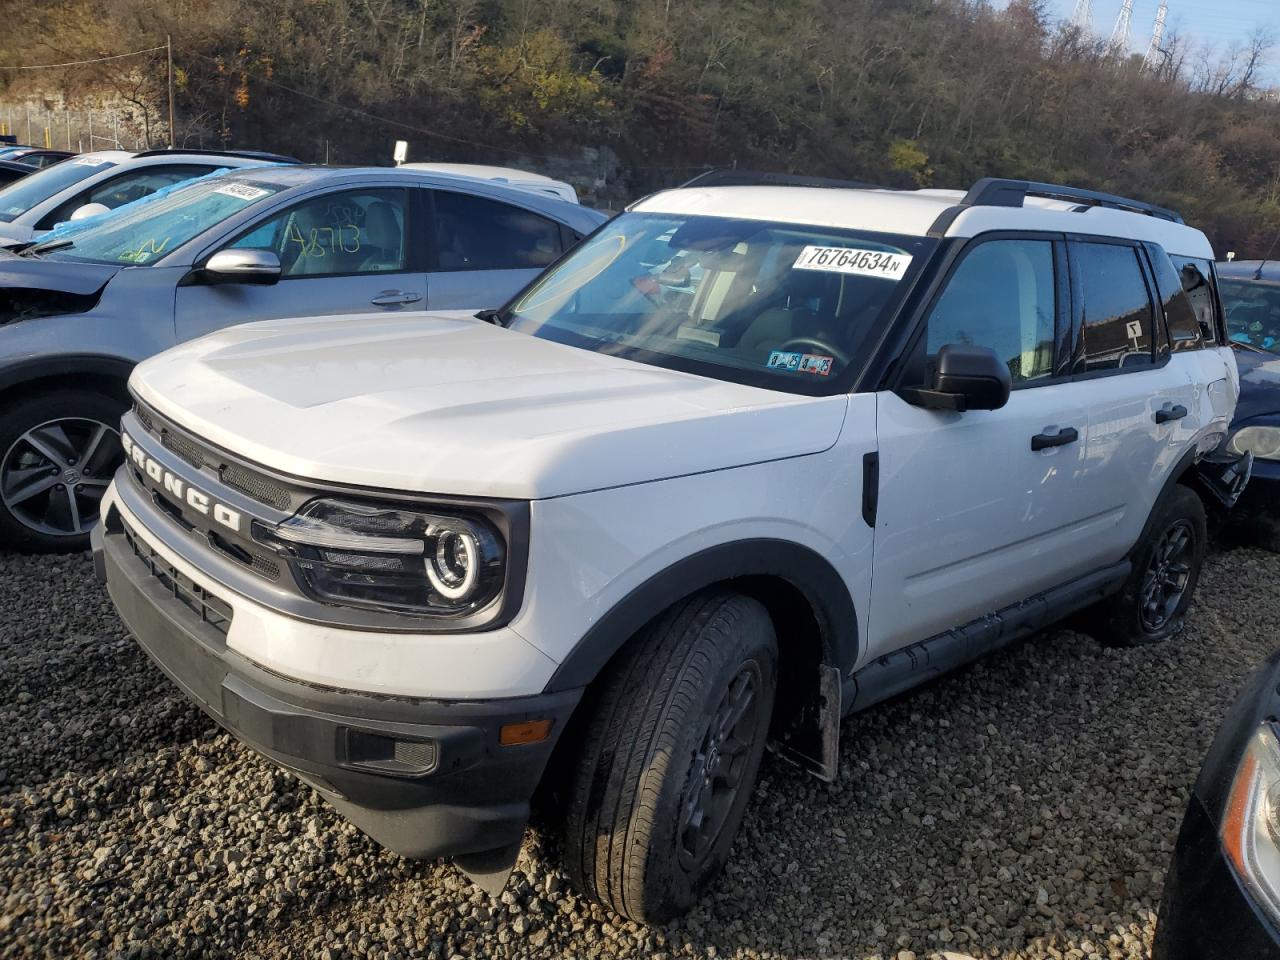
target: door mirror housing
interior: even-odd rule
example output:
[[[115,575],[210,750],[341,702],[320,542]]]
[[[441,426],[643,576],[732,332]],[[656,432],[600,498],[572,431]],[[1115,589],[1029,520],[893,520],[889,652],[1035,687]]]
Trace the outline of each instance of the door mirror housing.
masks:
[[[69,218],[70,222],[76,222],[110,212],[111,208],[101,203],[93,202],[82,205],[72,212]]]
[[[260,249],[230,249],[220,251],[212,255],[201,270],[202,279],[207,283],[216,284],[238,283],[245,284],[272,285],[279,281],[282,271],[280,260],[273,251]]]
[[[994,410],[1003,407],[1009,399],[1012,383],[1009,368],[991,348],[964,344],[945,344],[937,353],[934,380],[931,388],[911,391],[907,401],[926,408],[958,411],[973,410]]]

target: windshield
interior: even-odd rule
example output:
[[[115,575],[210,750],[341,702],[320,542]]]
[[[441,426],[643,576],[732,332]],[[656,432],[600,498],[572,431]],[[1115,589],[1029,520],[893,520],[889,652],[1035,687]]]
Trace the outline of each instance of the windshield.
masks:
[[[1280,284],[1259,280],[1229,279],[1219,277],[1219,290],[1226,316],[1228,333],[1230,340],[1280,354]]]
[[[535,336],[643,362],[767,388],[810,394],[834,392],[834,382],[852,363],[867,339],[937,243],[930,239],[774,222],[632,213],[618,217],[547,274],[511,307],[507,325]]]
[[[67,188],[95,174],[117,165],[117,161],[89,156],[75,158],[42,169],[0,190],[0,222],[10,222],[36,205]]]
[[[165,195],[149,197],[128,209],[123,208],[82,229],[73,224],[52,234],[45,242],[34,247],[31,252],[52,258],[103,263],[144,265],[153,262],[250,205],[258,203],[283,189],[280,185],[213,176],[186,184]]]

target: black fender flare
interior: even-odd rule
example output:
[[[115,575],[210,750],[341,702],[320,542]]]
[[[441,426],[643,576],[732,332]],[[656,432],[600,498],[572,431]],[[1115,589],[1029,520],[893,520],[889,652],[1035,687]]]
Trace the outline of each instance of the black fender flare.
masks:
[[[1159,493],[1153,502],[1138,538],[1130,549],[1127,555],[1130,560],[1134,559],[1149,535],[1151,527],[1160,506],[1166,502],[1173,490],[1194,468],[1198,460],[1197,447],[1193,445],[1181,455],[1173,468],[1169,473]],[[1194,479],[1194,473],[1190,473]]]
[[[832,564],[811,548],[789,541],[763,538],[727,542],[687,556],[642,583],[590,627],[555,672],[544,690],[554,692],[589,685],[614,655],[648,622],[673,604],[713,584],[749,576],[774,576],[792,585],[804,596],[817,619],[825,662],[846,676],[856,662],[859,640],[856,610],[847,586]]]
[[[122,385],[126,383],[135,365],[135,361],[102,354],[66,354],[57,356],[41,357],[0,369],[0,393],[29,382],[52,377],[83,375],[97,375],[118,379]]]

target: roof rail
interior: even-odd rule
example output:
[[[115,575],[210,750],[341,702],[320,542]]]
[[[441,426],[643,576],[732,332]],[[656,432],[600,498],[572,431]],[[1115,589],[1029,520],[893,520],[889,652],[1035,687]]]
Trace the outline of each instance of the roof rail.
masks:
[[[1181,224],[1185,221],[1177,212],[1152,204],[1103,192],[1047,183],[989,177],[978,180],[969,190],[961,202],[963,206],[989,206],[1022,207],[1027,196],[1076,201],[1087,207],[1098,206],[1143,214]]]
[[[797,174],[740,170],[728,168],[719,168],[706,171],[679,185],[679,188],[719,186],[797,186],[830,188],[891,189],[871,182],[838,179]]]
[[[162,156],[172,154],[179,154],[209,156],[220,156],[260,160],[270,162],[295,164],[300,163],[299,159],[290,156],[261,151],[245,150],[221,150],[176,148],[148,150],[136,153],[134,158],[141,157]]]

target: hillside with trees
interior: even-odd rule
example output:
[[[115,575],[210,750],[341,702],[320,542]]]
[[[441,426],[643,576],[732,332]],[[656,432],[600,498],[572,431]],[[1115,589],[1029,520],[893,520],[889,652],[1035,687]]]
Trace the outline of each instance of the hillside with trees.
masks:
[[[108,56],[174,40],[178,145],[257,147],[338,162],[386,162],[393,139],[409,139],[415,157],[504,163],[570,155],[584,147],[609,147],[618,158],[614,201],[678,182],[708,165],[799,171],[905,186],[965,186],[987,173],[1057,181],[1131,194],[1179,209],[1208,232],[1220,251],[1261,257],[1280,231],[1280,100],[1262,84],[1271,38],[1260,34],[1230,50],[1203,50],[1189,37],[1168,36],[1161,65],[1144,69],[1140,58],[1109,55],[1103,42],[1056,22],[1039,0],[1016,0],[1002,11],[981,0],[240,0],[44,0],[38,3],[7,1],[6,29],[0,36],[0,65],[52,63]],[[168,140],[164,53],[42,72],[0,70],[1,92],[12,97],[59,94],[71,100],[97,89],[137,105],[152,141]]]

